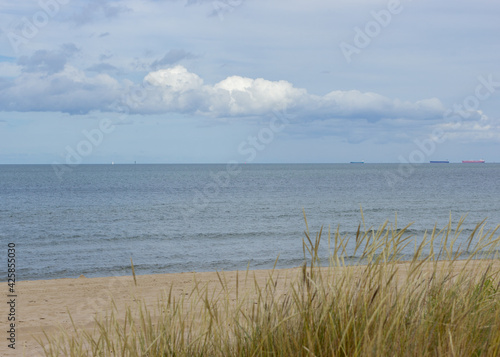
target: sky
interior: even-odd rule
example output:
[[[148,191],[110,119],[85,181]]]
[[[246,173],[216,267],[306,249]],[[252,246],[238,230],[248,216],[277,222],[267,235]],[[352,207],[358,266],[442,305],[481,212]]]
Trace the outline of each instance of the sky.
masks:
[[[500,163],[500,15],[500,2],[488,0],[397,1],[359,0],[118,0],[1,0],[0,5],[0,164],[62,164],[71,167],[81,164],[104,163],[341,163],[350,161],[416,163],[447,159],[453,162],[476,159]]]

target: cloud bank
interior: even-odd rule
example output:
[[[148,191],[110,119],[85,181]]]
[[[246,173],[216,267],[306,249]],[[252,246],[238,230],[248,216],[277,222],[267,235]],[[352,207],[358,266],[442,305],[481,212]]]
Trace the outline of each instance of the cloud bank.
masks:
[[[91,67],[97,74],[91,75],[68,64],[66,58],[73,55],[77,50],[67,45],[66,51],[52,52],[37,51],[32,57],[21,58],[18,63],[22,75],[10,80],[4,79],[0,89],[0,111],[56,111],[78,114],[94,111],[110,112],[119,105],[127,105],[132,113],[141,114],[175,113],[192,114],[221,118],[261,116],[286,108],[288,113],[304,120],[312,120],[338,118],[364,119],[372,122],[384,119],[416,119],[420,120],[441,118],[445,108],[437,98],[430,98],[412,102],[389,98],[376,93],[355,90],[343,91],[338,90],[322,95],[309,94],[306,89],[294,87],[292,83],[284,80],[272,81],[261,78],[250,78],[234,75],[214,84],[205,84],[201,77],[180,65],[156,70],[148,73],[141,83],[134,83],[128,80],[118,80],[108,74],[98,72],[99,65]]]

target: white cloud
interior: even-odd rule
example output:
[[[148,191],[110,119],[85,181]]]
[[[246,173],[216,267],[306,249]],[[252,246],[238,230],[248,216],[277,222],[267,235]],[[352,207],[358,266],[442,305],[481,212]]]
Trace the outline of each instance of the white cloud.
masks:
[[[294,101],[308,93],[303,89],[295,89],[292,84],[284,80],[276,81],[271,81],[260,78],[254,79],[237,76],[231,76],[216,84],[206,91],[211,98],[208,113],[217,116],[231,116],[262,115],[286,107],[290,107],[294,105]]]
[[[300,118],[359,118],[375,121],[385,118],[397,118],[434,119],[441,117],[445,107],[435,98],[421,100],[413,103],[385,97],[379,94],[368,92],[364,93],[356,90],[344,91],[333,91],[323,96],[309,94],[306,89],[296,88],[286,80],[272,81],[261,78],[254,79],[240,76],[231,76],[213,85],[206,85],[198,75],[190,72],[181,65],[152,72],[145,77],[144,84],[147,89],[146,99],[134,107],[136,112],[141,113],[180,111],[186,113],[195,113],[217,117],[259,116],[269,114],[274,110],[286,109]]]
[[[62,71],[51,74],[40,72],[30,73],[23,73],[0,90],[0,109],[6,111],[56,111],[72,113],[86,113],[96,109],[105,110],[112,102],[117,100],[123,87],[113,78],[105,74],[100,74],[89,78],[84,72],[67,64]]]
[[[149,73],[145,78],[145,81],[152,85],[172,93],[182,93],[191,90],[198,89],[203,85],[203,80],[196,74],[188,72],[187,69],[181,66],[176,66],[172,68],[164,69]]]
[[[44,71],[24,72],[0,90],[0,110],[15,111],[59,111],[73,113],[83,113],[95,110],[110,111],[124,98],[132,113],[143,114],[175,112],[196,114],[214,117],[244,117],[268,115],[274,111],[284,108],[299,120],[328,119],[336,118],[363,119],[372,122],[387,118],[436,119],[441,117],[444,107],[438,99],[434,98],[411,102],[388,98],[376,93],[355,90],[343,91],[337,90],[321,96],[308,93],[306,89],[296,88],[286,80],[272,81],[261,78],[256,79],[239,76],[230,76],[213,85],[205,84],[201,77],[180,65],[151,72],[146,75],[141,86],[135,86],[129,81],[119,82],[108,74],[90,75],[66,63],[63,70],[56,73]]]

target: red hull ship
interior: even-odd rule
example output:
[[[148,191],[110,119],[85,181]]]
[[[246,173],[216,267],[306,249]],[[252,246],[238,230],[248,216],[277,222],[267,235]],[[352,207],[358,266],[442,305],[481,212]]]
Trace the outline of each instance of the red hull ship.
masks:
[[[485,163],[485,160],[481,160],[483,159],[479,160],[463,160],[462,163]]]

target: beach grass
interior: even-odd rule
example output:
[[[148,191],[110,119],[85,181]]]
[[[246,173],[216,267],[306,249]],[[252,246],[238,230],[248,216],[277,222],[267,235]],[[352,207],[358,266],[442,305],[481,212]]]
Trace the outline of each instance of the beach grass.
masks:
[[[386,222],[376,229],[365,229],[361,224],[355,236],[341,236],[338,230],[311,234],[305,218],[306,228],[303,240],[304,265],[284,284],[276,278],[280,271],[273,269],[264,284],[258,282],[249,270],[237,273],[236,284],[228,284],[225,273],[217,273],[217,289],[195,278],[191,291],[181,297],[175,296],[171,287],[159,298],[155,309],[148,308],[141,300],[121,314],[112,305],[103,317],[96,318],[94,330],[82,329],[75,325],[73,331],[67,331],[57,336],[46,336],[46,341],[40,341],[47,356],[500,356],[500,264],[498,253],[500,242],[496,229],[487,230],[483,220],[466,239],[460,239],[462,218],[454,228],[450,223],[442,229],[435,228],[418,239],[407,233],[408,227],[400,229]],[[327,238],[331,253],[327,266],[320,259],[320,242]],[[354,247],[354,255],[359,257],[359,265],[346,264],[348,247]],[[401,254],[413,245],[413,255]],[[140,279],[133,270],[135,284],[140,286]]]

